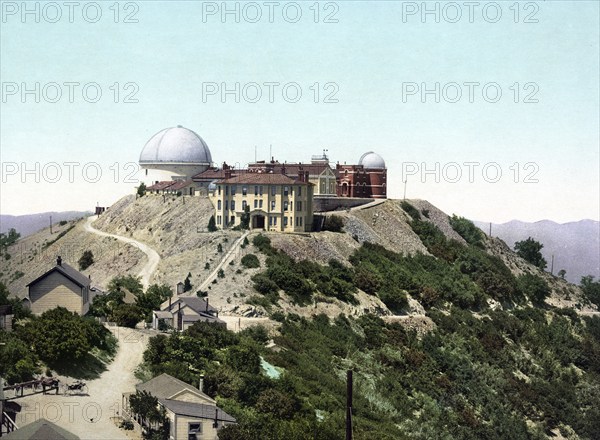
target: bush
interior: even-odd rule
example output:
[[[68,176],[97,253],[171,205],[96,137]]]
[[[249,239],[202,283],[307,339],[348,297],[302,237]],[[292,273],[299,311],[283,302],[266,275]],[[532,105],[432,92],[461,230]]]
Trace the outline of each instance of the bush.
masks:
[[[400,207],[414,220],[420,220],[421,218],[419,211],[412,205],[406,201],[402,201]]]
[[[213,232],[217,231],[216,223],[214,215],[212,215],[209,220],[207,227],[207,228],[209,232]]]
[[[528,274],[518,276],[517,283],[518,281],[519,290],[525,295],[534,303],[539,304],[543,303],[550,293],[550,289],[546,281],[536,275]]]
[[[67,224],[67,221],[65,220],[63,220],[58,223],[60,224],[58,225],[63,226]]]
[[[263,274],[257,274],[252,277],[253,284],[253,288],[264,295],[273,294],[273,293],[277,294],[279,290],[278,285],[273,281]]]
[[[256,268],[260,267],[260,262],[257,256],[253,254],[246,254],[241,260],[241,264],[247,268]]]
[[[343,228],[344,224],[342,217],[335,215],[330,215],[325,217],[325,220],[322,229],[324,231],[328,231],[340,233],[343,232]]]
[[[478,228],[469,220],[463,217],[459,217],[454,214],[449,220],[450,224],[454,230],[456,232],[468,243],[479,247],[483,247],[483,243],[484,235],[482,231]]]
[[[146,187],[145,183],[142,182],[139,186],[137,190],[137,194],[139,197],[143,197],[145,195],[147,187]]]
[[[78,261],[79,266],[79,270],[85,270],[94,263],[94,259],[93,254],[90,250],[85,250],[82,255]]]

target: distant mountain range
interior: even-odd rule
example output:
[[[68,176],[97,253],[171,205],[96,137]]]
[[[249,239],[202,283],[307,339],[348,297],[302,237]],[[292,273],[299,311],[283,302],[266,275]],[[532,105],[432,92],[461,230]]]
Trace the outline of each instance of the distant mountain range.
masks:
[[[584,220],[561,224],[547,220],[530,223],[515,220],[502,224],[492,224],[492,236],[502,239],[513,250],[515,242],[531,237],[544,245],[542,253],[548,264],[547,271],[551,269],[552,254],[554,257],[554,272],[555,276],[561,268],[566,271],[566,279],[574,283],[579,283],[582,276],[592,275],[600,279],[600,222],[591,220]],[[475,221],[475,224],[487,234],[489,234],[489,223]]]
[[[46,212],[42,213],[16,216],[8,215],[0,215],[0,232],[5,233],[10,229],[13,228],[24,237],[49,226],[50,224],[50,216],[52,216],[52,224],[57,223],[64,220],[68,221],[93,214],[91,212],[69,211],[63,212]]]

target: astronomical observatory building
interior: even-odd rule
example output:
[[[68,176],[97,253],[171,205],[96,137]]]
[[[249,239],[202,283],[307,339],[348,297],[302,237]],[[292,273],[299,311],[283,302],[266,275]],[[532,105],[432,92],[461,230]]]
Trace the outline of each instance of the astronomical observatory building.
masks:
[[[196,132],[180,126],[160,130],[146,143],[140,155],[139,163],[145,174],[141,180],[147,183],[159,181],[175,181],[188,180],[212,166],[212,157],[208,145]]]

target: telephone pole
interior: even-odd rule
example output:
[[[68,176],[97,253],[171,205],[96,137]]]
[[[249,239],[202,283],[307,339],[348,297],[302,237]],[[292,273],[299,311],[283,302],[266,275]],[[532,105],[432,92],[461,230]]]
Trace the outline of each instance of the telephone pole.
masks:
[[[352,405],[353,383],[353,374],[352,370],[347,370],[347,398],[346,421],[346,440],[352,440]]]
[[[52,215],[50,215],[50,234],[52,234]]]

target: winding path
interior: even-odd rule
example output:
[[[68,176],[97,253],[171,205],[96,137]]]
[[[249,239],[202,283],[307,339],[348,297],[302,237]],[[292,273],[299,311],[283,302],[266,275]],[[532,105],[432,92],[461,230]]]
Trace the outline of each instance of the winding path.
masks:
[[[99,216],[89,216],[84,225],[84,231],[105,237],[110,237],[129,244],[136,247],[147,256],[148,260],[138,275],[141,277],[141,282],[146,290],[150,284],[150,280],[158,265],[161,259],[158,253],[153,249],[147,245],[131,238],[121,236],[104,232],[94,228],[92,224]]]

